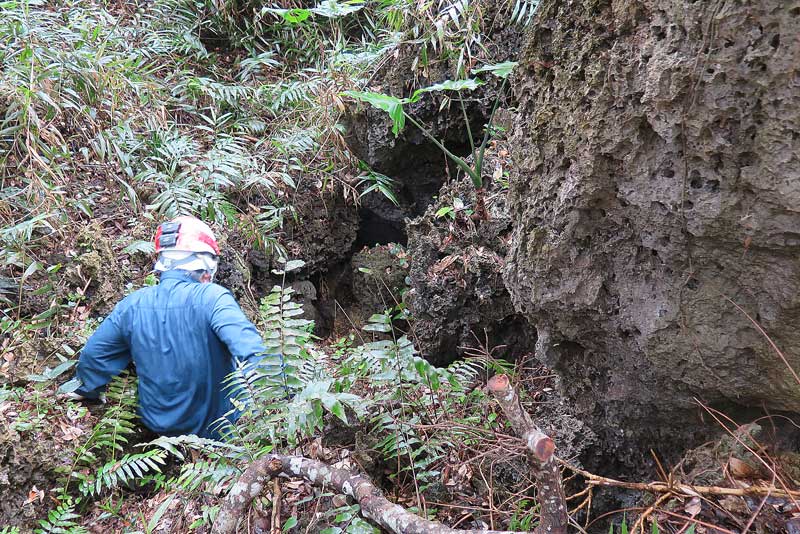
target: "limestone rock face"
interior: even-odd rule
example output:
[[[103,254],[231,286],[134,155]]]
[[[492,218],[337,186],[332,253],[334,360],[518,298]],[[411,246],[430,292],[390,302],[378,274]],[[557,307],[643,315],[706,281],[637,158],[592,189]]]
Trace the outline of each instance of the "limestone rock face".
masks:
[[[800,2],[794,0],[691,1],[687,0],[543,0],[513,81],[520,108],[511,136],[513,164],[509,197],[512,237],[503,275],[516,309],[538,328],[538,355],[561,375],[564,392],[581,416],[610,443],[660,443],[680,429],[702,428],[694,397],[732,412],[752,406],[800,413],[800,386],[773,349],[731,299],[762,325],[796,370],[800,370],[800,39]]]

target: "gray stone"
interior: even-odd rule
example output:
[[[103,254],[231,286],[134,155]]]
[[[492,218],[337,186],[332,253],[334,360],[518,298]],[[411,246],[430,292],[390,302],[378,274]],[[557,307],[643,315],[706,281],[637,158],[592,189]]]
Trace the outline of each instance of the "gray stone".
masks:
[[[728,297],[761,323],[795,369],[800,369],[800,40],[800,1],[754,0],[740,2],[545,0],[541,5],[513,83],[520,106],[510,142],[515,169],[511,174],[509,199],[513,233],[503,277],[516,309],[538,328],[538,356],[560,374],[564,393],[582,419],[603,435],[604,444],[624,463],[650,445],[664,445],[716,424],[701,421],[695,397],[734,413],[741,407],[763,405],[772,410],[800,411],[800,385],[765,339]]]

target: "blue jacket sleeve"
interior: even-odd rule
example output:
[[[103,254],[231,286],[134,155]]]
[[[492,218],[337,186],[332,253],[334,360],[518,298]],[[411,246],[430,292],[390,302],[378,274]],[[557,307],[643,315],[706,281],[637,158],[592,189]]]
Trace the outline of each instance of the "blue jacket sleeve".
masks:
[[[125,369],[131,359],[128,345],[119,324],[123,304],[119,303],[114,310],[100,325],[87,342],[81,352],[77,368],[77,376],[83,385],[75,392],[87,398],[97,398],[107,384],[111,381],[112,377],[117,375]]]
[[[254,365],[261,359],[265,350],[261,337],[255,327],[246,317],[230,292],[224,289],[217,297],[211,310],[210,323],[213,330],[219,338],[228,348],[231,354],[240,361],[245,361],[249,364]]]

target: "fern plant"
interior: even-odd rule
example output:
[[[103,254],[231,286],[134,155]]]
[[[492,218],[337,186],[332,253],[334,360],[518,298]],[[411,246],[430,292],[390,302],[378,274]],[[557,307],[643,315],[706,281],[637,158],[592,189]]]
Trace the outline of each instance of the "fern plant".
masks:
[[[77,479],[82,489],[89,488],[96,484],[104,483],[86,472],[96,465],[105,457],[109,457],[109,463],[113,464],[128,442],[128,437],[135,433],[136,410],[138,405],[136,390],[136,378],[124,372],[110,380],[105,395],[108,408],[101,419],[96,423],[88,437],[76,450],[76,455],[62,489],[62,495],[67,495],[70,482]]]
[[[75,510],[75,504],[71,498],[66,498],[53,510],[49,512],[46,520],[39,520],[41,528],[36,530],[36,534],[84,534],[90,532],[75,521],[81,517]]]
[[[105,489],[112,489],[121,484],[126,484],[142,479],[148,474],[161,471],[161,466],[165,465],[166,451],[159,449],[154,449],[143,453],[127,454],[117,461],[110,461],[103,465],[94,476],[94,480],[85,479],[78,490],[85,495],[91,494],[98,495]]]
[[[240,439],[249,442],[278,444],[284,441],[293,444],[321,429],[326,411],[347,422],[345,407],[352,409],[358,414],[364,414],[364,403],[360,397],[338,390],[334,386],[335,381],[321,363],[324,356],[310,343],[312,322],[300,317],[303,313],[302,307],[292,300],[293,289],[276,286],[268,296],[263,299],[260,310],[261,320],[264,329],[265,353],[259,364],[254,366],[241,364],[228,380],[236,396],[236,405],[248,422],[244,429],[240,429]],[[286,262],[283,273],[301,266],[303,262]]]

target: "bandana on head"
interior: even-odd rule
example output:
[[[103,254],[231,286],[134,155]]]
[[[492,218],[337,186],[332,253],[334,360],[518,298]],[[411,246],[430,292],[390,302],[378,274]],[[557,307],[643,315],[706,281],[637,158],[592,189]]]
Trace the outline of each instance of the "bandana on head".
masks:
[[[208,253],[202,253],[172,250],[165,250],[160,252],[154,270],[161,272],[178,269],[188,271],[205,271],[210,273],[212,278],[216,272],[218,263],[218,259],[214,256]]]

